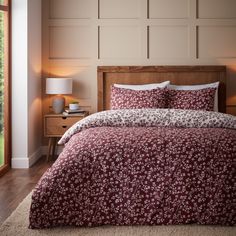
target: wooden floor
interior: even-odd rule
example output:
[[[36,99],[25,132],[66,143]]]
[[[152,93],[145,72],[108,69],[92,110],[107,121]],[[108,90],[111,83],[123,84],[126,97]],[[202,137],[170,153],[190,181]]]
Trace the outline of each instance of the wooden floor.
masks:
[[[22,169],[20,170],[12,169],[0,178],[0,224],[12,213],[25,197],[29,194],[36,184],[42,175],[53,163],[46,163],[46,158],[42,157],[35,165],[28,169]]]

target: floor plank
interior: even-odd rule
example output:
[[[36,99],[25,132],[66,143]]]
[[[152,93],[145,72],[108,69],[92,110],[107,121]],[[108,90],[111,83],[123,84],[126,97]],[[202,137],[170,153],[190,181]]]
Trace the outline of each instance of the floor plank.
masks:
[[[20,203],[32,190],[45,171],[52,165],[52,162],[48,163],[46,161],[46,157],[42,157],[35,165],[28,169],[12,169],[5,174],[4,176],[0,177],[0,224],[13,212]]]

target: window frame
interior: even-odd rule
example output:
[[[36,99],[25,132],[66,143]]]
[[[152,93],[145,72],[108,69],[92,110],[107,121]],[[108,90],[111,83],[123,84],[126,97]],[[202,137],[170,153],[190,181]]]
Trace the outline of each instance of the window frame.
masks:
[[[8,12],[8,13],[5,17],[5,22],[4,26],[5,30],[4,45],[5,51],[4,68],[6,68],[4,71],[4,108],[3,106],[4,112],[4,162],[3,166],[0,167],[0,176],[1,176],[7,172],[10,168],[11,164],[11,141],[12,143],[11,136],[11,0],[5,0],[5,4],[0,4],[0,11]]]

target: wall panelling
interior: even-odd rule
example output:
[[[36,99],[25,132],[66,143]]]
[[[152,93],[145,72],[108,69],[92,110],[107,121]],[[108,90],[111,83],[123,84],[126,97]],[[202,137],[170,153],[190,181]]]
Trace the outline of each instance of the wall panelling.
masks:
[[[49,0],[49,9],[50,7],[49,17],[52,19],[89,19],[91,16],[91,7],[92,1],[88,0]]]
[[[130,25],[132,26],[101,26],[100,29],[100,38],[99,40],[100,44],[99,43],[100,52],[98,56],[101,59],[105,59],[105,58],[109,59],[116,58],[140,58],[141,56],[141,34],[140,27]]]
[[[150,26],[149,31],[149,51],[150,59],[159,58],[177,58],[188,57],[189,55],[189,33],[188,26]]]
[[[218,58],[235,58],[236,56],[236,25],[234,26],[200,26],[198,31],[199,41],[198,48],[199,46],[199,58],[205,57]]]
[[[190,1],[188,0],[149,0],[149,18],[152,19],[156,19],[160,18],[167,19],[175,19],[188,18],[189,16],[189,5]]]
[[[139,18],[140,16],[140,6],[141,0],[100,0],[99,3],[99,7],[98,12],[100,20],[101,19],[132,19]]]
[[[228,97],[227,102],[230,112],[235,111],[236,99],[236,8],[236,0],[43,0],[43,79],[42,83],[44,88],[46,77],[51,75],[56,76],[71,76],[74,80],[75,85],[73,93],[73,98],[78,98],[82,106],[88,107],[91,112],[95,112],[97,104],[97,78],[96,67],[104,65],[228,65]],[[50,97],[46,96],[43,89],[43,114],[49,112]],[[71,97],[66,97],[68,102]]]
[[[48,36],[50,37],[49,44],[50,51],[49,52],[49,58],[52,59],[69,59],[90,58],[91,56],[91,47],[90,47],[92,39],[91,36],[91,31],[90,27],[86,26],[55,26],[49,28],[50,35]]]
[[[234,0],[198,0],[198,8],[199,6],[198,12],[199,12],[198,16],[199,18],[212,19],[223,19],[236,18],[236,1]]]

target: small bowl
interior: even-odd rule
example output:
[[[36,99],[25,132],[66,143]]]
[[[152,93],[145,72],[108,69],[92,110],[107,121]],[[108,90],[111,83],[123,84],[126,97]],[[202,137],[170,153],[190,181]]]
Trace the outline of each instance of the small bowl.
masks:
[[[72,110],[78,110],[79,108],[79,104],[69,104],[69,109]]]

